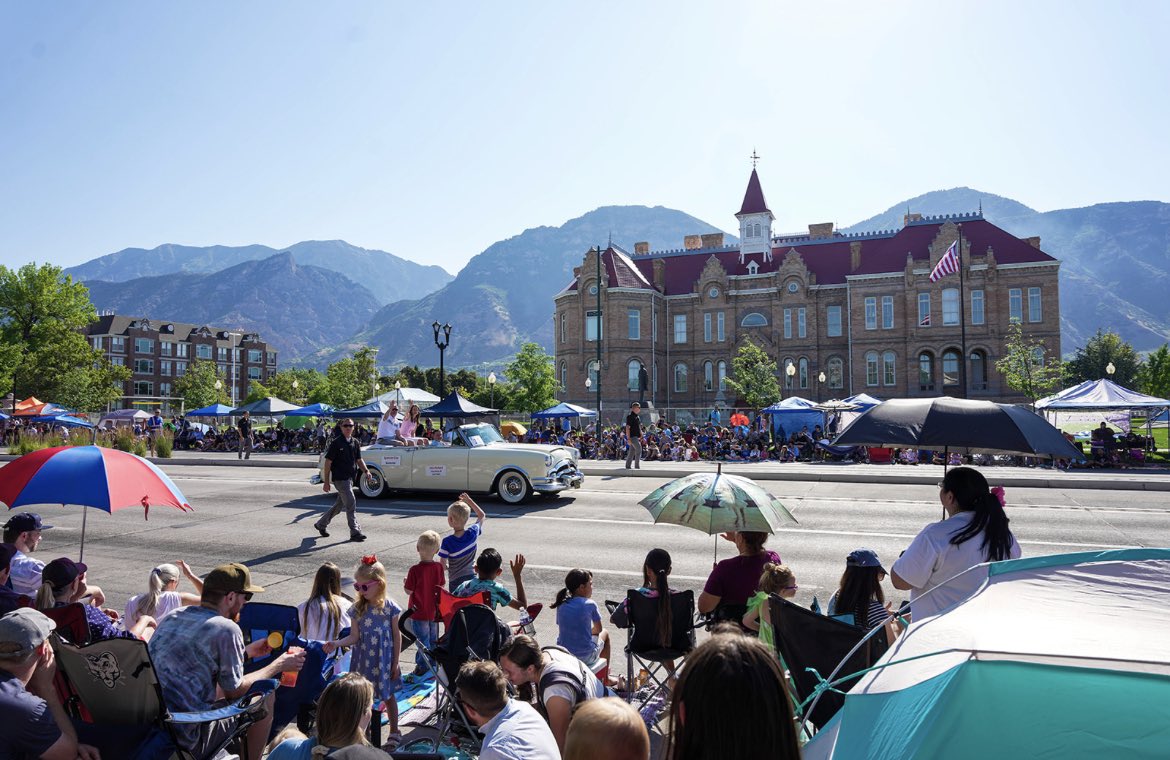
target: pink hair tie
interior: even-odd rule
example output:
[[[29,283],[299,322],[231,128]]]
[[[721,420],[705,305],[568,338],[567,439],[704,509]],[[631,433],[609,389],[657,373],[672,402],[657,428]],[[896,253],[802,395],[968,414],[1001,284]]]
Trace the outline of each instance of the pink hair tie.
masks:
[[[1003,487],[999,486],[996,486],[990,489],[991,494],[994,495],[1002,510],[1005,506],[1005,493]]]

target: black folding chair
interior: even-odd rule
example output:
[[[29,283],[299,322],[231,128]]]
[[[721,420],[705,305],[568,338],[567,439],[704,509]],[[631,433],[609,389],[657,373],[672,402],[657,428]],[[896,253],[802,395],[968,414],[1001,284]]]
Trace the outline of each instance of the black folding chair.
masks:
[[[670,688],[667,682],[673,672],[667,672],[666,663],[673,660],[676,669],[682,659],[694,649],[696,622],[694,592],[690,590],[670,593],[671,626],[669,643],[664,646],[659,636],[660,599],[656,597],[649,597],[634,588],[627,592],[626,602],[630,624],[627,630],[627,676],[632,682],[635,672],[634,663],[645,669],[654,688],[637,700],[639,710],[659,695],[669,696]],[[630,686],[630,702],[636,701],[636,691]]]

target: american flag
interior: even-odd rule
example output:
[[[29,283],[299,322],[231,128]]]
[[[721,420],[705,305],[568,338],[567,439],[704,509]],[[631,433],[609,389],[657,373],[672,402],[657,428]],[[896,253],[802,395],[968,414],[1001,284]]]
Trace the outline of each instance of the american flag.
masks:
[[[931,282],[935,282],[944,277],[958,272],[960,264],[959,257],[957,251],[957,240],[951,244],[930,273],[929,278]]]

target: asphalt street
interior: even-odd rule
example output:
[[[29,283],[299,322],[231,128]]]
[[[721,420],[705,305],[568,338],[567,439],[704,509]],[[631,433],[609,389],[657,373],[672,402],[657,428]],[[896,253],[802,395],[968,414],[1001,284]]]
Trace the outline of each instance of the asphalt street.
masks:
[[[334,499],[307,482],[313,470],[302,467],[163,466],[195,508],[193,514],[156,506],[145,521],[140,509],[89,513],[85,551],[91,581],[103,586],[111,605],[121,610],[129,596],[145,590],[151,567],[184,558],[200,575],[223,561],[244,561],[267,592],[256,599],[294,605],[307,597],[316,568],[324,561],[336,562],[348,577],[363,554],[375,553],[388,569],[393,596],[404,604],[400,581],[417,558],[414,548],[418,533],[430,528],[444,533],[448,497],[437,495],[359,502],[360,519],[369,541],[349,543],[343,515],[334,520],[331,538],[320,538],[311,525]],[[717,543],[718,558],[730,557],[734,546],[686,528],[652,524],[648,513],[636,502],[665,480],[618,475],[588,477],[583,488],[563,498],[539,499],[516,509],[488,496],[480,500],[489,516],[479,548],[496,547],[506,559],[523,552],[528,562],[524,575],[529,601],[551,602],[570,568],[583,567],[595,573],[595,600],[624,598],[626,589],[640,585],[642,559],[651,547],[664,547],[673,555],[673,587],[700,590],[710,570]],[[770,481],[766,483],[800,521],[771,538],[769,543],[794,570],[799,587],[797,601],[807,605],[815,594],[824,603],[832,593],[850,550],[864,546],[875,550],[888,566],[923,526],[941,517],[935,485]],[[1025,556],[1135,546],[1170,546],[1170,499],[1158,492],[1008,487],[1008,512]],[[55,528],[45,533],[38,555],[46,561],[59,556],[77,557],[83,517],[79,508],[46,507],[38,510]],[[556,640],[555,613],[546,610],[537,621],[538,638],[550,644]],[[887,587],[888,598],[903,599],[905,594]],[[514,587],[506,568],[503,581]]]

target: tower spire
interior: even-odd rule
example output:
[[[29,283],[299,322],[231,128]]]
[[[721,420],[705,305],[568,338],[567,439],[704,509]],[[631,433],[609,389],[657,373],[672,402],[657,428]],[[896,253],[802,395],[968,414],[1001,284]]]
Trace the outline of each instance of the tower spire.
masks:
[[[752,162],[752,168],[755,169],[757,165],[757,163],[760,158],[757,153],[758,152],[753,148],[753,152],[750,158]]]

